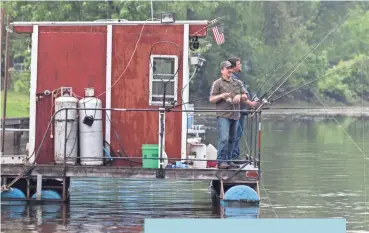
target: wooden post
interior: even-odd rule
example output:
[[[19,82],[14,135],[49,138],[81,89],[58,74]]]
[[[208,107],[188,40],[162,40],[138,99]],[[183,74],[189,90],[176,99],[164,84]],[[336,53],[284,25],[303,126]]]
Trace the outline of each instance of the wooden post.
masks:
[[[27,200],[30,200],[31,196],[30,195],[30,179],[27,178],[27,191],[26,196]]]
[[[67,183],[67,179],[64,175],[63,182],[62,197],[63,200],[61,201],[65,202],[67,198],[67,186],[66,181]]]
[[[6,39],[5,44],[6,42],[5,49],[5,59],[4,64],[5,68],[4,73],[4,85],[3,83],[4,93],[3,109],[2,128],[2,137],[1,154],[4,154],[5,146],[4,148],[5,136],[5,125],[6,115],[7,95],[8,76],[9,66],[9,33],[7,29],[6,32]],[[7,19],[6,28],[9,24],[9,16],[8,14]],[[2,17],[3,19],[4,12],[3,10],[2,13]],[[2,26],[4,25],[1,25],[1,29],[2,31]],[[0,42],[1,44],[1,40]]]
[[[38,174],[37,176],[37,180],[36,193],[37,200],[41,200],[41,196],[42,184],[42,175]]]
[[[220,192],[219,190],[220,196],[220,200],[223,200],[224,198],[224,184],[222,179],[220,179]]]

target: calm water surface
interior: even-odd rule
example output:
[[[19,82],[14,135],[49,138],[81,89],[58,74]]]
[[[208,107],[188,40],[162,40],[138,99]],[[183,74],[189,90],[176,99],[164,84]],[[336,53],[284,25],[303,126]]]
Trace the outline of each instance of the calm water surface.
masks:
[[[240,207],[233,210],[233,217],[246,218],[312,218],[343,217],[347,219],[347,231],[352,232],[369,232],[369,119],[351,118],[336,118],[341,126],[331,118],[287,118],[265,116],[263,120],[262,164],[263,176],[261,188],[261,208]],[[2,232],[141,232],[144,218],[180,218],[217,218],[230,217],[230,209],[223,209],[211,202],[209,186],[208,182],[150,181],[115,179],[104,180],[100,179],[74,179],[71,185],[72,193],[70,205],[57,204],[51,205],[10,205],[3,203],[1,213],[1,226]],[[215,144],[214,128],[210,128],[205,141]],[[197,118],[202,123],[215,126],[213,119]]]

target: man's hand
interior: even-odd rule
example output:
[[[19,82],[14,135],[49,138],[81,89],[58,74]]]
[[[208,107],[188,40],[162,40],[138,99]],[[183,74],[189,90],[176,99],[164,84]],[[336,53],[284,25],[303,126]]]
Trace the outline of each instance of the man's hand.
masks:
[[[236,104],[240,103],[241,99],[241,95],[239,94],[237,95],[233,98],[233,103]]]
[[[255,108],[258,104],[258,102],[254,101],[249,101],[245,102],[252,108]]]
[[[231,97],[231,93],[224,93],[223,92],[222,97],[225,101],[226,99]]]

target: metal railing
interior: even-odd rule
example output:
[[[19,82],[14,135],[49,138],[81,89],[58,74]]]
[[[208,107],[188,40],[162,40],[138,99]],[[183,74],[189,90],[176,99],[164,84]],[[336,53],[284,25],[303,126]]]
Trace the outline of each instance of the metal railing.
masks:
[[[63,108],[54,113],[50,120],[40,143],[35,149],[34,156],[34,163],[24,173],[19,175],[15,180],[20,179],[23,175],[28,173],[34,168],[37,157],[40,155],[42,146],[44,145],[47,133],[52,125],[53,125],[57,114],[61,114],[65,116],[64,147],[63,161],[64,171],[64,177],[66,174],[66,170],[68,166],[74,166],[68,164],[67,148],[68,136],[68,111],[92,110],[97,111],[107,111],[130,112],[158,112],[160,124],[159,131],[159,146],[160,150],[158,158],[144,158],[150,160],[159,160],[160,167],[157,170],[157,178],[165,178],[165,172],[164,161],[178,161],[178,159],[164,158],[163,153],[164,152],[163,147],[164,141],[162,139],[165,133],[165,123],[164,119],[166,114],[173,112],[210,113],[223,112],[240,112],[237,110],[222,110],[208,109],[184,110],[165,108],[148,109],[108,108]],[[249,114],[246,116],[247,120],[245,126],[246,132],[243,137],[244,139],[239,139],[245,141],[249,152],[246,158],[241,160],[237,160],[237,162],[244,162],[237,171],[235,169],[235,175],[246,167],[247,165],[252,166],[258,171],[260,177],[261,137],[261,111],[249,110]],[[143,159],[143,157],[128,156],[122,147],[124,156],[104,156],[103,158],[89,157],[83,157],[83,159],[89,159],[93,160],[96,159],[108,161],[117,160],[124,160],[130,163],[140,163]],[[193,158],[190,160],[194,162],[199,161],[205,161],[210,162],[215,160]],[[101,151],[106,155],[105,144]],[[120,140],[114,129],[113,130],[117,137],[117,140]],[[189,161],[188,157],[189,153],[187,153],[186,161]],[[229,160],[221,160],[226,162]]]
[[[249,114],[244,118],[248,120],[246,120],[244,126],[245,132],[240,140],[245,142],[248,151],[246,160],[238,160],[238,162],[243,162],[254,165],[254,167],[260,167],[261,145],[261,111],[248,110],[248,112],[253,114]],[[111,109],[103,108],[65,108],[61,109],[54,114],[53,119],[58,112],[65,111],[65,117],[69,116],[68,115],[68,110],[78,110],[76,111],[84,110],[110,111],[133,112],[156,112],[160,113],[159,116],[160,127],[159,128],[159,146],[160,150],[159,154],[159,158],[146,158],[144,159],[156,160],[160,160],[160,168],[163,169],[164,160],[172,161],[179,160],[177,159],[163,158],[163,150],[162,150],[164,142],[160,140],[164,137],[165,124],[164,119],[166,114],[170,114],[170,112],[181,112],[202,113],[206,112],[210,113],[221,112],[237,112],[237,110],[231,110],[233,111],[225,110],[205,109],[189,110],[167,109],[162,108],[150,109],[143,109],[109,108]],[[134,160],[142,160],[142,157],[137,157],[125,155],[126,156],[108,156],[104,159],[113,160],[124,160],[135,163],[140,163]],[[65,136],[64,140],[65,144],[64,153],[64,160],[67,160],[66,150],[67,138],[67,130],[65,130]],[[190,159],[193,161],[211,161],[206,159]],[[86,157],[82,157],[85,159],[98,159],[100,158]],[[67,120],[64,126],[67,127]],[[40,146],[42,146],[43,141],[42,141]],[[116,139],[120,140],[119,137]]]

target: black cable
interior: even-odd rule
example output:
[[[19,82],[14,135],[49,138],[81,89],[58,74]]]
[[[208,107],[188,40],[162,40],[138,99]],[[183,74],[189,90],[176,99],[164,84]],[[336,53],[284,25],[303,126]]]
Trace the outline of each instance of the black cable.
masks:
[[[129,166],[132,167],[132,162],[135,163],[142,165],[142,162],[134,161],[135,160],[130,160],[129,157],[125,151],[123,144],[120,139],[115,129],[112,126],[112,128],[117,139],[119,144],[120,144],[122,151],[126,159],[124,160],[127,160],[129,162]],[[112,124],[112,122],[110,118],[106,112],[106,116],[110,123],[111,126]],[[105,142],[108,143],[111,148],[113,147],[109,144],[111,143]]]

